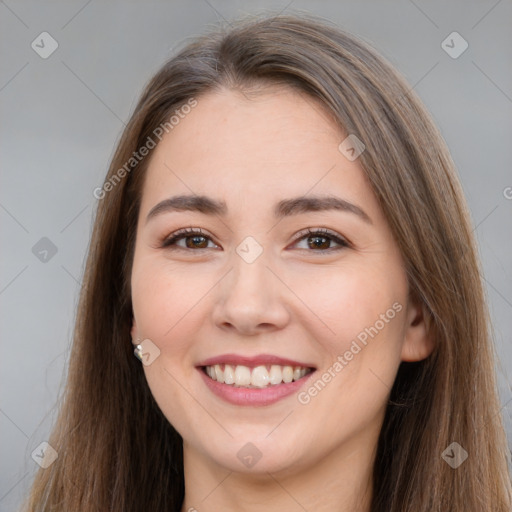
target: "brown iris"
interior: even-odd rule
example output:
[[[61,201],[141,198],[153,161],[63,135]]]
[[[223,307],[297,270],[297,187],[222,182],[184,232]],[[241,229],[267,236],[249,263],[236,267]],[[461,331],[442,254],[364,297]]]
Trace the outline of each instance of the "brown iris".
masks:
[[[313,236],[308,238],[308,246],[313,249],[329,249],[329,245],[330,239],[329,237],[321,236]],[[321,239],[325,242],[323,243],[316,243],[316,239],[317,240]],[[309,244],[309,240],[315,240],[315,242]]]
[[[190,236],[186,237],[186,244],[187,248],[207,248],[208,242],[207,238],[203,236],[199,235],[194,235],[196,236]],[[195,242],[202,239],[204,245],[200,245]],[[193,240],[190,243],[189,240]]]

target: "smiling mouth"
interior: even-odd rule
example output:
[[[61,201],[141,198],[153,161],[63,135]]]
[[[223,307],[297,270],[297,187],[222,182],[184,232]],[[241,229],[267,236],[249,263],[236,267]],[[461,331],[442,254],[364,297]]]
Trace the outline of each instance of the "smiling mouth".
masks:
[[[241,365],[216,364],[202,367],[203,372],[214,381],[234,387],[240,387],[249,389],[254,388],[262,389],[298,381],[311,373],[316,369],[302,366],[276,365],[261,365],[252,367]]]

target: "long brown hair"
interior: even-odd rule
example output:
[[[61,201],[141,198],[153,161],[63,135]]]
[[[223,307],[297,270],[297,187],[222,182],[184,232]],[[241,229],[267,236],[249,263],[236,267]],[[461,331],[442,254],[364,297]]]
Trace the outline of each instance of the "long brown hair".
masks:
[[[493,348],[477,253],[467,208],[451,157],[436,127],[412,89],[396,71],[367,44],[314,16],[280,15],[243,19],[225,31],[221,29],[191,42],[164,65],[148,83],[123,134],[112,161],[98,207],[81,292],[67,382],[58,420],[49,441],[60,455],[53,465],[37,473],[25,511],[180,511],[184,495],[182,439],[160,411],[149,390],[142,367],[133,354],[130,333],[132,318],[130,279],[142,185],[149,156],[126,168],[126,164],[169,117],[189,100],[220,88],[256,89],[261,85],[285,85],[300,90],[322,104],[345,134],[355,134],[367,147],[360,157],[361,164],[393,232],[405,262],[411,293],[422,301],[436,349],[425,361],[401,364],[391,395],[378,444],[374,472],[372,512],[510,512],[511,498],[508,452],[496,390]],[[454,441],[467,451],[468,459],[455,470],[440,455]]]

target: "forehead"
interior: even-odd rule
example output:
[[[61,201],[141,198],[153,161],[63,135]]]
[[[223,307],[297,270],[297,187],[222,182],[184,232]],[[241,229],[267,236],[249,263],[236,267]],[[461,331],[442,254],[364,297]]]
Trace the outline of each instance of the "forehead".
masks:
[[[259,205],[271,200],[272,204],[283,198],[311,193],[337,193],[346,197],[371,199],[371,192],[358,161],[351,161],[339,151],[339,146],[346,136],[317,101],[293,89],[280,87],[248,97],[239,91],[225,89],[205,94],[197,99],[197,105],[184,115],[163,138],[155,149],[148,167],[143,194],[143,209],[147,211],[154,203],[173,193],[207,193],[243,207]]]
[[[253,156],[263,160],[275,161],[276,153],[285,152],[288,159],[298,160],[307,153],[314,155],[314,147],[310,144],[304,145],[304,142],[329,143],[336,145],[342,135],[318,101],[291,89],[281,87],[274,89],[267,89],[257,95],[248,96],[237,90],[224,89],[207,93],[197,99],[197,105],[184,115],[160,143],[156,152],[179,148],[191,150],[190,157],[210,156],[224,162],[240,160],[244,154],[250,151]]]

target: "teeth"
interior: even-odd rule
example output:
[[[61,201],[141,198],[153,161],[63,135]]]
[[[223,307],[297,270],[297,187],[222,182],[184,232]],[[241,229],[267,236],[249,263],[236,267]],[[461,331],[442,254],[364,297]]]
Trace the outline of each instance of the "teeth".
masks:
[[[262,388],[267,386],[269,382],[269,374],[265,366],[258,366],[252,370],[251,377],[251,383],[253,386]]]
[[[282,381],[282,371],[280,366],[276,365],[272,365],[270,369],[270,374],[269,376],[271,385],[276,385],[281,383]]]
[[[284,366],[282,372],[282,376],[283,380],[285,383],[289,383],[293,381],[293,368],[290,366]]]
[[[215,377],[218,382],[224,383],[224,372],[221,370],[219,365],[215,365],[214,369]]]
[[[298,367],[274,365],[265,366],[261,365],[253,368],[241,365],[218,365],[206,366],[206,372],[209,377],[219,382],[238,387],[257,388],[264,388],[270,385],[278,385],[282,383],[288,383],[298,380],[311,372],[311,369],[303,367]]]
[[[251,382],[251,371],[248,367],[242,366],[237,366],[235,370],[235,386],[248,386]],[[215,366],[218,367],[218,365]]]
[[[230,365],[225,365],[224,374],[224,383],[227,384],[234,384],[235,380],[235,373],[234,368]]]

